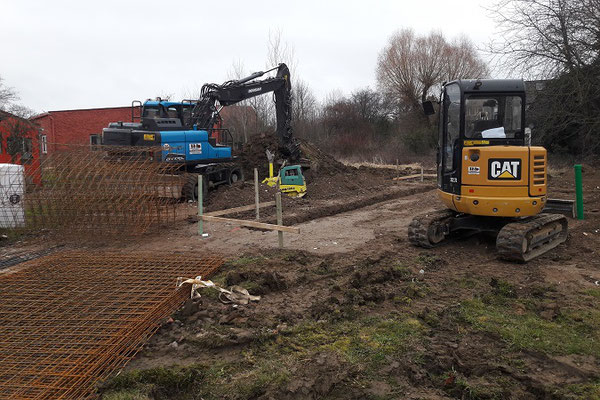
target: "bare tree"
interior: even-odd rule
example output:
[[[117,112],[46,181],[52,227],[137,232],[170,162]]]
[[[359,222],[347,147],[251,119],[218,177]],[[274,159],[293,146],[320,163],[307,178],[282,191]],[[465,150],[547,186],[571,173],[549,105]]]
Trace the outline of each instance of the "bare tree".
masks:
[[[267,67],[272,67],[277,65],[280,63],[284,63],[287,65],[291,72],[295,72],[297,68],[298,64],[293,46],[283,40],[283,34],[281,29],[277,29],[273,31],[269,31],[267,58]]]
[[[377,67],[377,79],[382,90],[395,99],[409,108],[414,110],[420,108],[420,103],[433,94],[433,90],[443,81],[461,78],[470,78],[485,77],[488,73],[488,69],[485,63],[480,57],[471,42],[464,37],[449,43],[439,32],[433,32],[426,36],[417,36],[412,29],[403,29],[393,35],[386,46],[379,55]]]
[[[10,104],[11,104],[15,101],[20,100],[16,92],[13,88],[7,86],[3,83],[3,79],[0,75],[0,110],[7,111]]]
[[[232,127],[236,134],[241,137],[243,143],[247,143],[250,136],[256,134],[259,130],[263,129],[263,119],[257,117],[259,111],[264,112],[265,107],[265,96],[258,96],[253,98],[245,100],[239,103],[236,112],[229,114],[229,120],[225,122],[228,126]],[[232,65],[230,72],[228,74],[229,79],[240,79],[248,75],[243,63],[241,60],[236,60]]]
[[[312,120],[316,117],[317,109],[317,100],[309,86],[305,81],[300,78],[295,78],[293,85],[293,101],[292,106],[293,120],[299,123]]]
[[[536,100],[530,106],[529,120],[535,124],[534,141],[542,144],[551,150],[563,153],[580,154],[600,153],[600,54],[600,0],[500,0],[490,13],[496,18],[502,38],[491,42],[490,50],[496,57],[496,62],[509,72],[522,74],[538,81],[536,85],[531,85]]]
[[[1,75],[0,78],[0,111],[4,111],[10,113],[19,117],[27,119],[31,117],[36,114],[35,111],[23,105],[16,103],[20,99],[16,91],[11,87],[6,86],[3,82]],[[0,115],[0,121],[2,118]]]
[[[495,19],[499,27],[499,38],[490,43],[490,52],[497,56],[496,61],[509,71],[515,71],[533,77],[552,77],[559,73],[570,72],[594,62],[598,57],[600,34],[600,0],[500,0],[493,8],[488,10]]]

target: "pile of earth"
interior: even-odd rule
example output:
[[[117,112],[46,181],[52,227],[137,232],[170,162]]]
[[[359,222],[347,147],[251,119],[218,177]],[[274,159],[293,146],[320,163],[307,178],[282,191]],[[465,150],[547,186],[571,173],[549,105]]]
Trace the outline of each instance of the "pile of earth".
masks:
[[[284,196],[283,201],[284,208],[310,205],[321,200],[335,200],[376,195],[393,186],[393,177],[410,174],[417,172],[409,168],[404,168],[398,171],[392,169],[346,166],[307,141],[300,140],[300,145],[304,161],[303,173],[308,188],[306,197],[300,199]],[[253,137],[244,147],[242,151],[238,156],[243,169],[246,180],[231,186],[223,185],[210,192],[206,201],[206,208],[207,212],[253,204],[255,200],[253,181],[254,168],[258,169],[260,182],[268,176],[268,161],[265,153],[267,149],[275,154],[275,174],[279,166],[278,161],[282,159],[278,147],[278,140],[273,136],[265,135]],[[273,201],[277,189],[261,184],[259,189],[260,201]]]
[[[254,168],[258,169],[260,176],[268,176],[268,161],[266,155],[266,149],[274,154],[275,168],[279,167],[284,158],[279,149],[279,143],[275,135],[257,135],[252,137],[243,147],[241,152],[238,157],[243,169],[245,175],[248,179],[252,176]],[[300,147],[301,155],[300,163],[304,165],[309,166],[308,170],[312,173],[318,171],[321,173],[337,173],[346,171],[350,168],[338,161],[330,155],[322,151],[308,141],[301,139],[297,139]]]

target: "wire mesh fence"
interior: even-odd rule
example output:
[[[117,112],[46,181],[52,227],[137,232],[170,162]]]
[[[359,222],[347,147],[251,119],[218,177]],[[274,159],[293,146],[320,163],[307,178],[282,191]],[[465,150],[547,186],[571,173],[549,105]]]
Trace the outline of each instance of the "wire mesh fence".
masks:
[[[151,336],[159,326],[159,321],[172,313],[189,295],[190,285],[176,288],[177,277],[209,276],[223,264],[223,258],[216,256],[200,258],[174,254],[155,255],[146,253],[133,254],[62,252],[27,262],[17,267],[17,272],[0,274],[0,399],[77,399],[94,397],[95,385],[133,357],[147,338]]]
[[[146,148],[141,152],[139,148],[106,146],[71,146],[61,145],[56,151],[42,159],[39,164],[22,166],[9,164],[0,164],[0,229],[35,232],[57,233],[61,238],[74,237],[78,240],[111,236],[121,237],[145,233],[175,220],[177,200],[180,196],[184,179],[179,170],[181,165],[157,162],[155,154],[160,157],[160,149]]]

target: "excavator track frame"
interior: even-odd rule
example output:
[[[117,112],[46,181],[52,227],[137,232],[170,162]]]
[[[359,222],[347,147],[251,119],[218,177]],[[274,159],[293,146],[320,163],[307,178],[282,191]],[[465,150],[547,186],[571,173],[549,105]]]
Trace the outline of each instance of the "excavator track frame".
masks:
[[[460,232],[470,235],[484,232],[496,235],[496,246],[499,257],[509,261],[526,262],[545,253],[566,241],[568,234],[568,222],[565,216],[558,214],[541,214],[523,219],[487,217],[464,214],[460,214],[452,210],[440,210],[414,217],[408,228],[408,238],[410,243],[416,246],[424,248],[432,248],[447,241],[446,239]]]
[[[521,262],[526,262],[545,253],[561,244],[565,242],[568,236],[568,223],[567,218],[563,215],[542,213],[524,220],[512,222],[505,225],[498,234],[496,242],[496,246],[500,257],[506,260]]]
[[[449,210],[440,210],[429,213],[420,215],[413,218],[408,228],[408,238],[410,243],[417,246],[425,248],[432,248],[443,241],[450,232],[450,227],[452,220],[456,217],[456,212]]]

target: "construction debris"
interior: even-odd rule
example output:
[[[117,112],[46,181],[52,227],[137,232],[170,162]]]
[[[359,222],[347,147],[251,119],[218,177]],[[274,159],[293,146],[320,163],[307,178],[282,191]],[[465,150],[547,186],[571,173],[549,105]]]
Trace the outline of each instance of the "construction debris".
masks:
[[[205,288],[211,288],[219,291],[219,300],[226,304],[233,303],[245,305],[252,301],[259,301],[261,297],[250,295],[247,289],[236,285],[232,286],[227,289],[221,287],[210,280],[202,280],[202,276],[198,276],[194,279],[187,279],[180,277],[177,281],[178,288],[184,284],[192,284],[190,296],[192,300],[202,297],[198,289]]]

